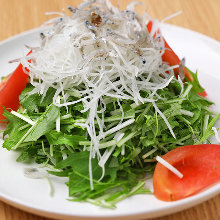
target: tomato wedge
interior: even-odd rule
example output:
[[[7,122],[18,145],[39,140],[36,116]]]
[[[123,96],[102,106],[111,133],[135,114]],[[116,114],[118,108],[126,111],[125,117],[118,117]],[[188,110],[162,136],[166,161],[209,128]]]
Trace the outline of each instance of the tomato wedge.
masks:
[[[4,121],[5,117],[3,116],[4,108],[8,109],[10,112],[10,110],[14,110],[16,111],[19,107],[19,96],[26,86],[28,79],[28,75],[25,73],[24,73],[22,64],[19,64],[17,68],[16,68],[14,72],[4,78],[2,82],[0,82],[0,123],[4,123]],[[27,55],[27,56],[32,53],[32,50],[31,49]],[[26,69],[27,71],[29,70],[27,69]]]
[[[202,92],[197,94],[203,97],[206,97],[207,95],[206,91],[205,90]]]
[[[165,51],[163,55],[162,56],[163,61],[168,62],[170,66],[179,65],[181,61],[180,60],[179,58],[172,49],[164,38],[163,38],[165,46]],[[184,74],[187,79],[192,82],[194,81],[194,79],[192,75],[190,73],[185,67],[184,70]],[[152,20],[151,22],[150,20],[147,25],[147,28],[149,32],[151,32],[153,24]],[[179,68],[174,69],[174,71],[177,77],[179,74]],[[158,31],[159,33],[159,30]]]
[[[9,110],[17,110],[19,107],[19,96],[26,86],[28,78],[28,75],[24,73],[22,64],[19,64],[15,71],[13,73],[6,77],[4,79],[0,84],[0,122],[5,122],[1,120],[5,119],[6,118],[2,115],[5,108]]]
[[[183,178],[181,179],[163,165],[159,163],[156,166],[153,177],[154,195],[159,199],[165,201],[173,201],[182,199],[190,196],[195,194],[220,181],[220,145],[208,144],[204,144],[200,145],[190,145],[177,148],[169,152],[162,157],[165,160],[173,166],[183,174]]]

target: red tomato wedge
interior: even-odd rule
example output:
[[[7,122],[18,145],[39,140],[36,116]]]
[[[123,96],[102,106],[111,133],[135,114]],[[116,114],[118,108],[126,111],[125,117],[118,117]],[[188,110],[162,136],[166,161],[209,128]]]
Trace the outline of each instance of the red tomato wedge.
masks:
[[[220,181],[220,145],[208,144],[201,145],[190,145],[177,148],[169,152],[162,157],[165,160],[173,166],[184,175],[181,179],[163,165],[159,163],[156,166],[153,177],[154,195],[159,199],[165,201],[173,201],[182,199],[190,196],[195,194]]]
[[[4,107],[9,110],[11,110],[11,109],[16,111],[19,107],[19,96],[26,86],[28,78],[28,75],[24,73],[22,64],[19,64],[18,66],[13,73],[6,77],[4,79],[0,84],[0,123],[5,121],[1,121],[2,120],[6,118],[2,115],[4,110]],[[29,55],[31,52],[30,50]]]
[[[204,91],[202,92],[197,94],[203,97],[206,97],[207,95],[206,91]]]
[[[163,55],[162,56],[163,61],[168,62],[170,66],[179,65],[181,61],[180,60],[179,58],[172,49],[169,45],[164,38],[163,38],[165,46],[165,51]],[[194,79],[192,75],[190,73],[185,67],[184,70],[184,74],[187,79],[192,82],[194,81]],[[153,24],[152,20],[151,22],[150,20],[147,25],[147,28],[149,32],[151,32]],[[177,77],[179,73],[179,68],[175,68],[177,69],[174,69],[174,71]],[[159,33],[159,30],[158,31]]]

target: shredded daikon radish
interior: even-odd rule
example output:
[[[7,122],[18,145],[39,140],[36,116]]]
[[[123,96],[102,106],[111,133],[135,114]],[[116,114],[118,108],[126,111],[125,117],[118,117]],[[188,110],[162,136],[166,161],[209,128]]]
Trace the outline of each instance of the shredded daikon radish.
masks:
[[[104,161],[99,151],[99,142],[107,135],[116,132],[134,122],[134,119],[124,121],[124,114],[121,104],[121,100],[131,100],[137,105],[143,103],[152,102],[155,109],[165,121],[173,136],[175,136],[168,121],[156,105],[155,101],[161,98],[156,91],[168,86],[173,79],[175,66],[170,67],[162,61],[162,56],[165,50],[163,38],[157,32],[157,38],[153,37],[159,27],[159,22],[155,20],[150,34],[146,27],[146,17],[151,18],[147,14],[143,17],[138,14],[134,9],[134,2],[124,11],[120,11],[119,8],[113,6],[110,1],[96,0],[93,1],[85,1],[77,8],[68,7],[72,15],[68,16],[64,13],[56,13],[59,17],[50,20],[44,24],[44,30],[41,34],[41,40],[40,47],[33,48],[32,52],[29,56],[21,58],[21,62],[24,68],[29,69],[29,75],[31,84],[35,87],[32,93],[38,93],[45,97],[47,90],[51,87],[57,89],[53,99],[54,104],[59,107],[66,107],[81,102],[84,108],[81,112],[88,112],[88,117],[85,123],[74,123],[86,128],[89,138],[91,139],[89,168],[91,189],[93,188],[91,159],[97,156],[98,160]],[[104,120],[105,104],[105,100],[109,98],[117,99],[120,112],[122,116],[117,125],[107,131]],[[72,94],[79,99],[73,101],[68,101],[68,97]],[[60,118],[57,118],[56,126],[58,132],[60,129]],[[142,97],[142,90],[149,93],[148,97]],[[98,129],[95,125],[95,120],[98,125]],[[119,145],[126,140],[122,139]],[[60,103],[57,101],[60,96]]]
[[[216,140],[219,144],[220,142],[220,140],[217,129],[216,127],[212,127],[213,132],[214,130]]]
[[[54,188],[47,172],[42,170],[37,169],[39,168],[34,168],[34,167],[32,168],[25,168],[24,171],[24,176],[32,179],[46,179],[49,185],[50,193],[49,192],[50,196],[52,196],[54,195]]]
[[[62,152],[64,151],[63,150],[66,148],[63,146],[62,145],[61,150],[63,159],[64,161],[67,157],[67,154]]]
[[[19,113],[12,110],[11,113],[17,117],[25,121],[31,125],[34,125],[35,123],[35,122],[31,120],[32,119],[26,117],[22,114]]]
[[[113,145],[110,149],[106,149],[103,155],[100,159],[99,163],[98,163],[101,168],[102,166],[102,175],[99,180],[100,181],[102,180],[105,174],[105,164],[111,155],[114,150],[116,146],[117,145]]]
[[[121,150],[121,155],[125,155],[125,145],[122,145]]]
[[[209,119],[209,115],[205,115],[204,119],[203,128],[203,135],[204,135],[206,130],[208,126]],[[202,143],[206,144],[207,142],[207,140]],[[219,141],[219,143],[220,143],[220,142]]]
[[[164,166],[175,174],[180,178],[184,177],[182,176],[184,175],[180,172],[174,167],[162,158],[160,156],[156,156],[156,160]]]
[[[168,16],[161,20],[161,22],[164,22],[173,18],[181,14],[182,12],[183,11],[179,11],[175,13]]]
[[[147,153],[142,156],[143,159],[147,158],[149,156],[158,150],[159,149],[154,148],[156,149],[153,149]]]
[[[180,109],[180,112],[184,115],[186,115],[192,117],[194,116],[194,113],[190,111],[182,109]]]
[[[46,171],[40,170],[37,168],[25,168],[24,171],[24,175],[29,178],[36,179],[40,179],[48,176],[48,173]]]
[[[116,146],[117,145],[113,146],[109,149],[106,149],[106,150],[101,158],[99,162],[99,165],[102,167],[104,167],[105,164],[108,159],[112,153]]]
[[[178,77],[178,81],[181,87],[181,90],[180,95],[183,93],[184,87],[183,81],[181,79],[179,75]]]
[[[60,132],[60,116],[58,116],[58,118],[56,120],[56,131],[59,132]],[[60,98],[58,95],[57,99],[57,103],[60,104]]]
[[[105,136],[116,132],[116,131],[120,130],[125,127],[133,123],[134,123],[135,119],[130,119],[121,124],[116,126],[116,127],[113,128],[109,130],[105,133]]]
[[[114,139],[118,142],[122,139],[125,134],[126,133],[118,132],[117,132],[114,137]]]
[[[171,126],[168,121],[164,114],[161,112],[155,103],[156,102],[152,102],[153,105],[155,109],[160,115],[163,119],[170,131],[173,137],[176,139],[176,137]]]

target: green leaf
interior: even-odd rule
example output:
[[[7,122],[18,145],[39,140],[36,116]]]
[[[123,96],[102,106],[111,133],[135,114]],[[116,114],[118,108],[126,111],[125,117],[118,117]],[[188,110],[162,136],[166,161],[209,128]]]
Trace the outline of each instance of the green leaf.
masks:
[[[30,125],[25,129],[21,130],[19,129],[25,125],[28,125],[28,123],[17,117],[12,114],[6,110],[5,109],[3,114],[7,119],[7,121],[9,121],[8,125],[5,131],[4,132],[4,137],[7,135],[8,135],[8,138],[4,138],[5,139],[3,145],[3,147],[7,149],[7,150],[11,150],[20,140],[27,132],[31,125]]]
[[[204,134],[201,139],[197,142],[194,144],[196,145],[200,144],[205,141],[211,136],[214,134],[214,130],[213,132],[212,128],[217,120],[218,119],[220,118],[220,114],[219,114],[213,118],[208,125],[208,126]]]
[[[24,142],[32,141],[36,141],[43,135],[55,128],[55,122],[59,115],[59,108],[51,104],[51,105],[47,107],[46,111],[42,114],[34,125],[33,125],[31,130],[29,134],[25,137]]]
[[[31,145],[33,146],[24,147],[26,148],[22,149],[21,153],[17,159],[15,160],[18,162],[33,162],[34,159],[38,152],[39,146],[37,145]]]
[[[185,79],[186,81],[193,85],[193,90],[197,93],[201,93],[205,90],[204,89],[199,82],[198,77],[198,75],[196,71],[195,73],[190,70],[187,68],[187,69],[193,77],[194,81],[193,82],[189,81],[185,76]]]
[[[5,132],[5,136],[7,133],[9,136],[5,141],[3,145],[3,147],[7,148],[9,150],[13,148],[13,149],[17,149],[20,145],[21,143],[26,142],[31,142],[36,141],[42,136],[48,132],[55,128],[55,124],[56,120],[59,115],[59,108],[51,104],[51,105],[47,107],[45,112],[41,115],[33,126],[26,128],[22,130],[18,129],[24,125],[28,125],[28,123],[23,121],[23,120],[11,114],[6,112],[5,115],[9,121],[10,122]]]
[[[42,101],[42,96],[37,93],[31,94],[31,93],[34,88],[33,86],[28,86],[27,88],[23,90],[23,91],[19,97],[19,101],[21,105],[25,108],[26,108],[29,113],[37,112],[39,107],[46,107],[52,103],[53,101],[53,97],[55,93],[55,89],[53,88],[49,88],[46,94],[44,99]]]
[[[76,147],[79,143],[81,141],[86,141],[86,140],[83,136],[77,135],[70,135],[60,132],[55,131],[57,130],[51,130],[53,131],[49,131],[46,135],[46,137],[50,145],[64,145],[62,144],[68,145],[72,147]]]
[[[57,164],[56,168],[61,169],[69,167],[71,167],[73,171],[70,175],[69,178],[69,184],[68,182],[69,188],[69,192],[70,196],[74,195],[76,193],[82,192],[86,190],[90,189],[89,166],[89,153],[88,151],[84,151],[82,152],[78,152],[70,154],[66,160],[64,160]],[[98,165],[98,161],[95,157],[95,159],[91,159],[92,168],[93,180],[97,180],[101,177],[102,173],[102,168]]]

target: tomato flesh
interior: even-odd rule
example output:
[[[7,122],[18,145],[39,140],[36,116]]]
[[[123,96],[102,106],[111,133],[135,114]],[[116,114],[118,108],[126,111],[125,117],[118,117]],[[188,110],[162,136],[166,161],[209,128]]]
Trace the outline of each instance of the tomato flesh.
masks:
[[[179,65],[181,61],[180,60],[179,58],[174,52],[164,38],[165,50],[165,51],[163,55],[162,56],[163,61],[164,61],[170,64],[170,66]],[[185,67],[184,70],[184,74],[187,79],[192,82],[194,81],[193,77]],[[179,68],[175,68],[174,71],[175,75],[178,76],[179,74]]]
[[[165,62],[167,62],[170,66],[179,65],[181,61],[180,60],[179,58],[169,45],[163,37],[165,49],[165,50],[162,56],[162,60]],[[184,69],[184,74],[187,79],[192,82],[194,81],[193,77],[190,73],[185,67]],[[147,25],[147,28],[149,32],[151,32],[153,24],[152,20],[151,22],[150,20]],[[175,68],[174,71],[174,73],[176,74],[176,78],[179,74],[179,68]],[[158,32],[159,34],[159,29]]]
[[[206,97],[207,95],[206,91],[204,91],[202,92],[197,94],[203,97]]]
[[[20,63],[19,65],[14,72],[3,80],[0,85],[0,121],[6,118],[2,115],[5,107],[7,109],[10,111],[11,109],[16,111],[19,107],[19,96],[26,86],[28,78],[28,75],[24,73],[23,68],[23,67]]]
[[[163,165],[159,163],[156,166],[153,177],[154,195],[159,199],[165,201],[173,201],[185,198],[195,194],[220,181],[220,145],[205,144],[201,145],[191,145],[180,147],[169,152],[161,158],[165,160],[177,169],[184,175],[181,179]]]

